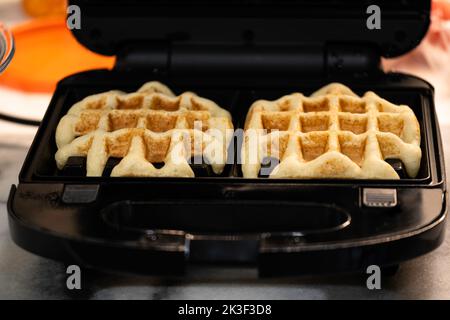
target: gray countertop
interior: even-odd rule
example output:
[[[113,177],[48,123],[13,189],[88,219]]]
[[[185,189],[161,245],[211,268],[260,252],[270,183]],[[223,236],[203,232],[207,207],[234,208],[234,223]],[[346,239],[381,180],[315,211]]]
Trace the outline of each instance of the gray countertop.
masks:
[[[257,279],[255,270],[238,268],[207,268],[193,267],[184,278],[167,278],[126,276],[82,270],[82,290],[75,292],[66,289],[66,270],[63,264],[36,256],[23,250],[14,244],[10,238],[7,220],[6,202],[11,184],[16,183],[18,173],[28,148],[1,144],[0,150],[0,299],[68,299],[72,298],[95,299],[251,299],[411,299],[450,299],[450,238],[447,236],[443,245],[431,253],[401,265],[399,272],[394,277],[382,279],[382,290],[371,291],[366,288],[366,279],[361,276],[344,275],[270,279]],[[450,124],[441,127],[443,136],[447,167],[449,167],[450,151]]]

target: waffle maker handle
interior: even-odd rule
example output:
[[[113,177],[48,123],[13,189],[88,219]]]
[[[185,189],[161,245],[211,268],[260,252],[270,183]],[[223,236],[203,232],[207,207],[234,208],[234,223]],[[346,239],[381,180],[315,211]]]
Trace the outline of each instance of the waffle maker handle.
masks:
[[[333,234],[350,225],[351,217],[348,212],[338,207],[322,203],[296,203],[288,202],[240,201],[232,204],[225,202],[219,204],[215,201],[210,203],[190,201],[178,202],[154,201],[124,201],[111,204],[104,208],[101,215],[105,224],[115,232],[119,238],[128,238],[141,239],[148,242],[148,249],[163,248],[169,244],[174,247],[178,246],[183,248],[186,261],[214,263],[226,262],[239,263],[258,263],[262,254],[269,246],[273,246],[280,241],[285,245],[290,242],[297,244],[307,236]],[[273,213],[283,204],[283,214],[278,214],[278,218],[274,222]],[[257,219],[259,224],[254,226]]]
[[[9,220],[12,238],[19,246],[43,256],[98,269],[157,275],[183,274],[188,263],[204,262],[221,263],[225,262],[249,264],[258,268],[261,277],[342,271],[359,270],[371,264],[385,265],[403,261],[427,252],[442,243],[445,200],[442,204],[442,190],[434,188],[421,190],[419,196],[416,189],[397,189],[402,210],[369,208],[363,210],[371,224],[358,220],[362,210],[358,202],[352,201],[346,206],[339,207],[322,202],[309,202],[299,197],[304,193],[296,193],[297,201],[207,200],[145,200],[141,199],[111,202],[105,191],[99,190],[97,201],[92,202],[91,194],[97,188],[84,188],[76,204],[66,202],[75,199],[63,195],[64,185],[23,184],[12,187],[8,204]],[[424,226],[413,233],[403,235],[392,231],[389,237],[380,234],[379,228],[385,225],[386,219],[398,219],[401,215],[403,224],[408,224],[414,229],[417,225]],[[375,242],[370,237],[355,239],[354,233],[362,230],[378,236],[379,241]]]

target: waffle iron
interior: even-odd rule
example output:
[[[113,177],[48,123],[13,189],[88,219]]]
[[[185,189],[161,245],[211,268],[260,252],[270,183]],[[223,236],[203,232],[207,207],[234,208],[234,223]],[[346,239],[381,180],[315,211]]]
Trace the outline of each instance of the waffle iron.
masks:
[[[380,66],[380,57],[395,57],[412,50],[426,34],[430,20],[430,1],[380,1],[382,29],[369,30],[366,25],[368,1],[255,1],[68,1],[81,8],[81,29],[72,31],[81,44],[98,53],[118,56],[114,70],[94,70],[70,76],[59,83],[20,173],[18,185],[12,186],[8,204],[9,221],[12,238],[20,247],[39,255],[87,267],[146,274],[182,274],[189,264],[244,264],[258,268],[260,276],[298,275],[315,273],[358,272],[373,264],[385,267],[394,266],[435,249],[443,241],[447,199],[442,145],[435,111],[433,86],[423,80],[409,75],[383,72]],[[398,180],[322,180],[244,179],[240,170],[238,142],[232,145],[234,164],[228,165],[221,176],[213,176],[207,165],[195,165],[196,178],[137,178],[85,177],[85,159],[72,157],[63,170],[57,170],[54,156],[56,151],[55,130],[59,120],[74,103],[89,95],[113,89],[132,91],[150,80],[160,80],[179,94],[187,89],[213,100],[232,113],[235,129],[242,128],[248,108],[256,99],[275,99],[295,91],[308,94],[331,82],[341,82],[361,94],[370,89],[393,103],[409,105],[415,112],[421,127],[422,164],[418,176],[413,179],[404,175],[401,161],[390,160],[402,179]],[[109,159],[106,171],[111,169],[118,159]]]

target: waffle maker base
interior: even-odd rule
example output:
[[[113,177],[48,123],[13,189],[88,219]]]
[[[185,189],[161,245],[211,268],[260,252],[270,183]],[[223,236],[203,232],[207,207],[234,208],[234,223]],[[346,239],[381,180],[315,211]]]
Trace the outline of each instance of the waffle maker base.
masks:
[[[447,199],[441,140],[433,102],[433,87],[419,78],[398,74],[382,74],[361,79],[349,78],[310,78],[308,82],[296,80],[248,82],[244,80],[171,78],[167,77],[154,77],[134,72],[97,70],[71,76],[60,82],[22,168],[18,185],[12,187],[8,203],[9,221],[12,238],[19,246],[38,255],[84,266],[105,270],[149,274],[182,274],[190,263],[243,264],[258,268],[260,276],[271,276],[363,271],[368,265],[392,266],[435,249],[443,241]],[[243,179],[238,164],[228,165],[221,176],[210,176],[210,170],[202,166],[195,168],[197,178],[92,178],[84,176],[83,160],[72,159],[70,166],[61,171],[57,170],[54,158],[56,147],[54,137],[57,124],[73,103],[91,94],[112,89],[132,91],[148,80],[158,80],[168,84],[177,94],[188,89],[215,101],[232,112],[235,128],[242,128],[247,109],[256,99],[273,99],[295,91],[308,94],[332,81],[342,82],[359,94],[371,90],[394,103],[409,105],[415,112],[421,127],[422,164],[418,176],[413,179],[405,177],[397,181],[377,180],[319,180]],[[365,197],[366,193],[382,190],[396,195],[396,205],[391,208],[372,206]]]

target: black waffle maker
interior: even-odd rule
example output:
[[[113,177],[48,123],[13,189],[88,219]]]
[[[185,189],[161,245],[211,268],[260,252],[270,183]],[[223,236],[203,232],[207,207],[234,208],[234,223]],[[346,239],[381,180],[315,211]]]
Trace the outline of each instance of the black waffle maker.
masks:
[[[260,276],[296,275],[316,273],[361,272],[369,265],[394,266],[435,249],[443,240],[447,199],[443,155],[432,86],[423,80],[409,75],[383,72],[380,66],[381,57],[395,57],[412,50],[426,34],[430,20],[430,1],[376,1],[381,10],[381,29],[367,29],[367,8],[373,1],[296,1],[292,0],[200,1],[69,1],[81,7],[81,29],[72,32],[84,46],[98,53],[118,56],[114,70],[94,70],[73,75],[59,83],[20,173],[18,185],[12,187],[8,203],[9,221],[12,238],[22,248],[42,256],[99,269],[149,274],[182,274],[189,264],[242,264],[257,267]],[[110,178],[107,173],[101,178],[86,178],[84,158],[72,158],[64,170],[57,170],[55,162],[55,129],[60,119],[74,103],[89,95],[113,89],[135,92],[144,82],[158,80],[168,85],[178,94],[188,89],[215,101],[232,113],[235,128],[241,128],[249,107],[256,99],[274,99],[296,91],[308,94],[331,82],[341,82],[360,94],[371,90],[394,103],[410,105],[420,122],[423,154],[420,172],[415,179],[404,176],[401,161],[391,160],[392,165],[403,178],[397,181],[379,180],[309,180],[243,179],[239,164],[229,165],[221,176],[213,176],[207,165],[195,165],[196,178]],[[109,159],[107,172],[118,160]]]

